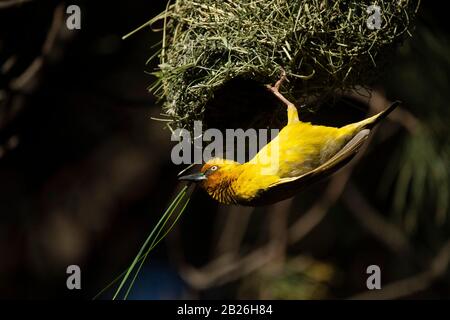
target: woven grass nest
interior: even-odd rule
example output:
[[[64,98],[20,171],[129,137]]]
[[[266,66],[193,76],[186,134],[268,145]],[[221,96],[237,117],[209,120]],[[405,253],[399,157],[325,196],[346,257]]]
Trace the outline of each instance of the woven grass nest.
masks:
[[[151,89],[164,101],[163,111],[172,121],[170,126],[182,127],[191,129],[194,120],[203,120],[206,126],[222,128],[279,126],[279,106],[262,85],[275,82],[279,77],[283,67],[289,80],[283,87],[283,94],[300,105],[312,97],[316,98],[316,104],[340,91],[371,84],[380,72],[380,67],[388,60],[392,50],[408,35],[420,0],[386,1],[344,0],[196,0],[179,0],[169,5],[165,11],[149,22],[154,29],[157,21],[162,24],[163,42],[158,55],[160,62],[155,75],[159,78]],[[367,9],[371,4],[381,7],[381,29],[371,29],[366,25],[370,15]]]

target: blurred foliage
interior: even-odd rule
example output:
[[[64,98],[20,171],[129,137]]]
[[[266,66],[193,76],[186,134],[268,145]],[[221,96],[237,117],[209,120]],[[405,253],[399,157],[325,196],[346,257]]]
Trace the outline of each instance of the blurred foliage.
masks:
[[[318,261],[310,257],[305,257],[301,257],[289,258],[281,270],[275,271],[268,268],[255,273],[251,276],[245,279],[241,285],[239,296],[242,298],[251,298],[258,294],[261,299],[279,299],[288,300],[321,299],[330,298],[329,285],[332,283],[336,273],[334,266],[330,264]]]
[[[406,108],[410,109],[417,119],[404,139],[403,143],[394,156],[390,166],[385,173],[383,186],[385,195],[391,190],[387,185],[394,184],[393,210],[398,221],[402,223],[409,232],[417,230],[420,215],[433,216],[436,224],[441,226],[448,221],[450,189],[450,143],[449,130],[450,116],[448,83],[450,83],[450,43],[447,35],[433,30],[423,23],[418,25],[413,39],[400,48],[398,57],[389,73],[390,79],[386,79],[387,85],[407,102]]]

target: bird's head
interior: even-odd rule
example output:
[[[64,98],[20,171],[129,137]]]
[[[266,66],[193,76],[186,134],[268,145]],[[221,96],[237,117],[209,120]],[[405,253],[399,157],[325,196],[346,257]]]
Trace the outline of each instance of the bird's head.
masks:
[[[213,198],[223,203],[232,203],[235,195],[232,186],[232,182],[237,179],[240,173],[239,169],[241,165],[240,163],[230,160],[225,159],[213,158],[206,162],[201,169],[200,172],[180,177],[179,180],[185,181],[196,182]]]

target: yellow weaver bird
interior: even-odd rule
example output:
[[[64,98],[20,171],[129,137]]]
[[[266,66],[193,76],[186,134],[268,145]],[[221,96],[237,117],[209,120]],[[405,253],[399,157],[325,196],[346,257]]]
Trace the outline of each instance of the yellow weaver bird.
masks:
[[[287,105],[288,123],[271,142],[264,147],[248,162],[242,164],[231,160],[215,158],[206,162],[199,173],[183,176],[178,179],[198,183],[213,199],[225,204],[235,204],[253,206],[271,204],[291,197],[303,188],[318,180],[328,176],[335,172],[353,158],[367,138],[372,128],[400,104],[397,100],[383,111],[367,119],[338,128],[311,124],[300,121],[296,107],[279,92],[279,88],[286,77],[285,72],[274,86],[267,86],[277,97]]]

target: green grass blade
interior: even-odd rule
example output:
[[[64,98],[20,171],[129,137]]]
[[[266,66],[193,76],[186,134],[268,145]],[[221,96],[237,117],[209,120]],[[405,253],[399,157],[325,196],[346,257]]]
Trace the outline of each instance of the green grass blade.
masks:
[[[181,209],[174,221],[165,233],[159,238],[160,233],[163,231],[164,227],[169,220],[173,213],[179,206],[179,204],[186,194],[185,192],[183,195],[184,196],[179,198],[173,209],[167,216],[167,217],[150,245],[149,249],[145,253],[140,261],[140,263],[132,279],[124,296],[124,300],[126,300],[129,294],[146,259],[149,254],[156,246],[170,231],[178,220],[181,215],[184,211],[189,201],[189,197]]]
[[[174,204],[178,204],[180,198],[184,197],[186,192],[187,186],[184,186],[182,190],[178,194],[175,198],[159,220],[157,224],[154,228],[141,247],[138,253],[133,261],[131,265],[128,269],[121,282],[112,299],[115,300],[119,294],[129,277],[131,273],[134,268],[148,245],[161,224],[169,213],[173,211]]]

